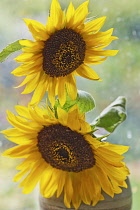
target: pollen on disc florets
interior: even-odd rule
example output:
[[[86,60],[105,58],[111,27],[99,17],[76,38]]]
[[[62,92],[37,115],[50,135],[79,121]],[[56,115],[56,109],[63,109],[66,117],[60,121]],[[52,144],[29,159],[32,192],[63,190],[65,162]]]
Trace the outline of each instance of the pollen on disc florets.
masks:
[[[43,69],[45,73],[52,77],[58,77],[65,76],[71,73],[75,70],[83,63],[85,55],[86,46],[85,42],[80,34],[71,29],[64,28],[55,32],[53,35],[51,35],[49,39],[45,41],[45,45],[43,51]]]
[[[95,161],[93,151],[89,144],[79,132],[73,131],[69,128],[60,124],[54,124],[56,125],[51,125],[47,127],[45,125],[44,127],[38,134],[38,143],[37,145],[42,156],[48,164],[49,163],[52,167],[66,171],[73,172],[79,172],[85,169],[91,168],[94,164],[95,166]]]

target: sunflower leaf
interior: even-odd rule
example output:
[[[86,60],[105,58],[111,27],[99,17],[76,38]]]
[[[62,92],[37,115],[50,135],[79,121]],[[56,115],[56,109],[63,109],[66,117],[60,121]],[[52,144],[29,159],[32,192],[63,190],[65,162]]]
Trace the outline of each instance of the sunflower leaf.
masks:
[[[96,125],[94,126],[103,128],[110,133],[112,133],[119,124],[123,122],[126,118],[126,111],[125,109],[126,101],[125,97],[121,96],[119,96],[116,100],[103,110],[99,116],[93,121],[91,125]]]
[[[90,111],[95,108],[95,102],[92,96],[90,96],[92,95],[84,91],[79,90],[78,93],[78,95],[75,101],[79,108],[79,110],[81,113],[85,113]]]
[[[60,102],[59,104],[59,100],[57,100],[54,107],[56,107],[54,108],[60,107],[68,112],[71,107],[77,104],[80,112],[83,113],[85,113],[91,111],[93,108],[94,110],[95,104],[93,97],[91,96],[92,95],[84,91],[78,90],[77,98],[75,100],[71,100],[71,98],[67,95],[66,99],[66,103],[61,107]]]
[[[10,44],[6,47],[0,52],[0,61],[1,63],[4,62],[7,57],[11,54],[19,50],[23,47],[19,42],[19,40],[16,41]]]

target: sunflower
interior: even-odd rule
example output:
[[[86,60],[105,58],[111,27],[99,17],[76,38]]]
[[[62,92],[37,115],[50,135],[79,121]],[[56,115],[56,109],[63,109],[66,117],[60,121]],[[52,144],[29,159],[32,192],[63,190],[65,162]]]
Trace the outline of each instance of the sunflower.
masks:
[[[24,46],[21,51],[25,51],[14,60],[22,64],[11,73],[17,76],[26,76],[23,81],[18,87],[26,85],[22,94],[27,94],[33,92],[31,103],[32,105],[40,102],[47,90],[48,92],[48,97],[53,106],[54,104],[55,96],[58,95],[61,105],[64,105],[66,98],[66,91],[73,101],[76,99],[77,93],[75,75],[83,77],[92,80],[100,80],[99,76],[87,65],[96,65],[106,60],[107,56],[113,56],[119,51],[115,50],[106,50],[102,49],[110,44],[113,40],[118,38],[112,35],[113,29],[108,30],[104,32],[99,32],[105,21],[106,17],[97,18],[91,21],[85,21],[88,14],[88,1],[83,2],[76,10],[71,2],[69,5],[67,11],[62,11],[58,0],[52,0],[50,11],[50,15],[45,26],[37,21],[28,19],[24,20],[30,31],[35,41],[27,40],[20,40],[20,44]]]
[[[103,191],[113,198],[115,193],[121,193],[122,191],[121,187],[127,188],[127,185],[125,181],[129,172],[125,164],[122,160],[123,158],[122,154],[128,150],[128,146],[122,146],[100,141],[92,137],[91,132],[91,127],[85,120],[84,114],[79,113],[77,106],[74,106],[67,112],[58,107],[56,112],[47,107],[41,108],[37,106],[33,107],[26,107],[17,105],[15,106],[16,110],[19,115],[15,115],[8,111],[8,120],[14,128],[2,131],[8,139],[18,145],[5,151],[3,155],[8,157],[17,158],[25,158],[21,164],[17,166],[17,169],[21,171],[14,177],[14,181],[18,181],[23,178],[19,186],[24,188],[22,193],[30,193],[39,181],[40,185],[40,190],[43,197],[49,198],[53,196],[59,197],[62,193],[64,197],[64,203],[69,209],[73,205],[76,210],[79,206],[83,202],[88,205],[96,205],[97,201],[104,200],[102,193]]]

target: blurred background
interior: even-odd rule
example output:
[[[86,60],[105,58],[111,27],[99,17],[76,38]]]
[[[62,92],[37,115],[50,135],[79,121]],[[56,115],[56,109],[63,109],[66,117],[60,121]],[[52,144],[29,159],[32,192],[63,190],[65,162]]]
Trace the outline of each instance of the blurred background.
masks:
[[[111,135],[108,139],[109,142],[117,144],[129,145],[130,149],[125,156],[125,160],[131,172],[130,178],[133,195],[133,205],[132,210],[140,210],[140,204],[140,128],[140,76],[140,21],[140,0],[135,0],[131,1],[125,0],[117,1],[119,0],[90,0],[89,9],[90,12],[89,17],[93,16],[95,17],[108,16],[104,26],[101,31],[104,31],[110,28],[114,28],[114,35],[119,37],[119,39],[114,41],[109,47],[109,49],[119,49],[119,53],[114,57],[110,57],[103,63],[93,67],[103,81],[99,82],[91,81],[81,78],[77,78],[77,85],[78,89],[84,90],[92,94],[96,103],[96,108],[91,112],[87,114],[87,118],[88,122],[92,122],[97,117],[101,111],[120,95],[125,96],[127,100],[127,118]],[[48,12],[51,1],[47,0],[0,0],[0,51],[10,43],[22,38],[27,39],[32,39],[31,35],[29,32],[22,19],[25,18],[34,19],[45,24],[47,19]],[[21,161],[4,157],[0,157],[0,210],[35,210],[39,209],[38,198],[38,189],[36,188],[31,194],[27,195],[21,193],[22,189],[18,187],[18,183],[12,182],[12,178],[17,172],[15,168]],[[18,65],[13,59],[22,52],[17,52],[12,55],[4,62],[0,64],[0,130],[6,129],[10,126],[6,119],[6,111],[7,109],[15,113],[14,108],[15,104],[25,105],[29,102],[31,95],[21,95],[23,87],[18,89],[12,88],[19,84],[24,78],[15,78],[10,72],[18,66]],[[12,146],[13,145],[0,134],[0,152]],[[69,4],[70,0],[60,0],[63,9]],[[75,7],[85,0],[73,0]]]

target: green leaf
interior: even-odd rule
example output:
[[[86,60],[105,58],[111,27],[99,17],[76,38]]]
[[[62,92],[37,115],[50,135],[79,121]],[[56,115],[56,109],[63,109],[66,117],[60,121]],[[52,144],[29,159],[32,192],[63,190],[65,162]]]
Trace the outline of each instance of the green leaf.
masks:
[[[78,105],[79,110],[81,113],[85,113],[90,111],[95,107],[95,103],[93,97],[91,96],[92,95],[84,91],[78,90],[77,98],[75,100],[71,100],[71,99],[67,94],[66,101],[66,102],[63,107],[60,104],[58,99],[56,102],[54,108],[60,107],[68,112],[70,108],[76,104]]]
[[[119,96],[117,99],[101,112],[101,113],[95,120],[92,124],[96,126],[96,127],[100,127],[103,128],[109,132],[112,133],[119,124],[123,122],[126,118],[126,113],[125,109],[126,101],[125,97]]]
[[[76,101],[75,101],[79,108],[79,110],[81,113],[85,113],[90,111],[95,108],[95,102],[92,96],[90,96],[92,95],[84,91],[79,90],[78,93],[78,97],[77,95]]]
[[[15,41],[15,42],[10,44],[5,48],[1,51],[3,52],[0,52],[0,62],[6,61],[5,60],[8,56],[16,51],[20,50],[20,49],[24,46],[20,45],[19,40]]]

